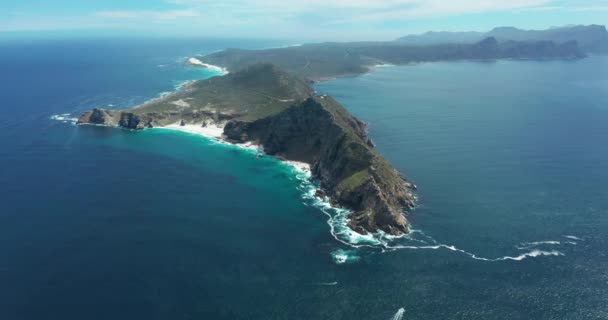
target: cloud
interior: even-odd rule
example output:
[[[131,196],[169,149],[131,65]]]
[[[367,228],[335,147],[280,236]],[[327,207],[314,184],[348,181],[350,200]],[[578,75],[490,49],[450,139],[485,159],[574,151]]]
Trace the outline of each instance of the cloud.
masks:
[[[346,22],[351,20],[356,21],[407,20],[461,14],[524,9],[540,7],[555,2],[555,0],[410,0],[296,0],[289,1],[279,0],[267,0],[263,1],[249,0],[225,0],[220,3],[209,0],[167,0],[172,4],[213,11],[221,10],[228,14],[248,14],[277,15],[285,17],[290,17],[296,15],[315,14],[320,15],[327,14],[329,20]]]
[[[10,10],[0,14],[0,30],[67,29],[105,28],[115,30],[138,30],[142,33],[150,31],[157,33],[228,35],[259,37],[297,37],[320,38],[336,40],[372,38],[377,39],[389,39],[405,33],[414,33],[434,29],[457,30],[472,29],[481,30],[493,27],[494,21],[490,21],[483,15],[492,14],[500,19],[496,24],[510,24],[525,28],[532,27],[539,28],[571,14],[572,19],[563,23],[586,23],[608,9],[608,0],[157,0],[152,9],[141,2],[141,7],[125,10],[120,6],[90,11],[90,7],[58,12],[25,12],[19,15],[12,15]],[[23,9],[18,6],[12,10]],[[68,0],[56,0],[63,3]]]
[[[119,19],[135,19],[158,20],[173,20],[181,18],[188,18],[201,16],[199,12],[194,10],[178,10],[156,11],[125,11],[117,10],[115,11],[100,11],[95,13],[96,16],[104,18]]]

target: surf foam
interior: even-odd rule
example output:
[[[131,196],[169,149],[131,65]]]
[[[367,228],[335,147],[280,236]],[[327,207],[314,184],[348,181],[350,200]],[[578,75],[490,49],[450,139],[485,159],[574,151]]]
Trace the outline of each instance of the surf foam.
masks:
[[[196,66],[200,66],[210,70],[215,71],[222,74],[227,74],[229,73],[226,68],[221,67],[205,63],[200,60],[196,58],[190,57],[192,58],[188,58],[187,62],[192,65]]]
[[[60,121],[65,123],[69,123],[76,124],[78,120],[78,118],[72,116],[71,114],[67,113],[66,114],[62,114],[54,115],[50,116],[50,119],[53,120]]]

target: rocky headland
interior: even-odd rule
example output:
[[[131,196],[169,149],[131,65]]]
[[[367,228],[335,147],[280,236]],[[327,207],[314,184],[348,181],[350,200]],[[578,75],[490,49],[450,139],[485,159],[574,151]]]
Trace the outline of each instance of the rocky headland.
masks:
[[[331,96],[316,96],[310,82],[339,76],[363,74],[378,64],[405,64],[428,61],[515,59],[579,59],[585,56],[576,41],[556,42],[543,40],[525,41],[500,41],[493,37],[487,37],[481,41],[470,44],[441,44],[429,46],[411,46],[399,41],[387,42],[328,43],[285,48],[258,50],[229,49],[203,57],[189,59],[190,65],[232,72],[230,74],[192,82],[179,91],[128,110],[107,110],[97,108],[81,115],[77,123],[116,126],[137,130],[158,127],[178,127],[211,128],[215,136],[234,143],[251,143],[262,147],[267,154],[294,161],[304,162],[310,165],[313,179],[319,180],[322,190],[318,197],[328,197],[334,205],[350,209],[349,227],[359,233],[363,234],[381,231],[391,235],[401,235],[408,232],[408,221],[405,214],[415,206],[414,185],[408,181],[377,152],[367,134],[366,124],[353,116]]]
[[[313,179],[318,180],[323,190],[319,196],[328,197],[334,205],[351,209],[349,227],[361,234],[380,231],[393,235],[400,235],[408,232],[408,222],[404,214],[415,205],[414,185],[404,179],[390,163],[374,150],[373,145],[367,134],[366,124],[353,116],[339,103],[330,96],[315,96],[314,90],[309,83],[270,64],[256,64],[234,73],[191,83],[181,91],[128,110],[107,110],[97,108],[81,115],[77,123],[114,126],[137,130],[156,127],[175,126],[223,127],[223,139],[236,143],[251,143],[261,146],[265,153],[288,160],[304,162],[310,165]]]

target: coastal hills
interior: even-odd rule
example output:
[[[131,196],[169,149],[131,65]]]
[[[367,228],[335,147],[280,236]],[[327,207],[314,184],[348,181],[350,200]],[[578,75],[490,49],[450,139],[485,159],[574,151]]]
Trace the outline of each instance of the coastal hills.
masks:
[[[132,129],[141,129],[173,125],[223,128],[223,139],[236,143],[251,143],[262,146],[265,153],[284,159],[308,163],[311,167],[312,175],[320,184],[323,190],[317,196],[330,199],[333,204],[351,209],[350,227],[362,234],[381,230],[389,234],[398,235],[408,232],[408,223],[401,209],[412,209],[414,205],[413,185],[405,180],[384,158],[373,149],[373,145],[367,134],[365,123],[355,118],[336,100],[328,96],[314,96],[314,90],[309,84],[271,64],[255,64],[235,73],[224,76],[193,82],[181,91],[131,109],[122,111],[95,109],[82,115],[77,123],[116,126]]]
[[[478,42],[489,37],[493,37],[500,41],[551,41],[555,43],[560,44],[572,41],[576,41],[583,52],[590,53],[608,53],[608,32],[605,26],[595,25],[584,26],[582,25],[575,25],[573,26],[557,27],[544,30],[524,30],[512,27],[497,27],[488,32],[429,32],[418,35],[410,35],[397,39],[398,42],[409,45],[424,46],[442,44],[462,44]]]
[[[318,181],[322,189],[317,196],[331,201],[334,205],[350,209],[349,228],[363,234],[381,231],[393,235],[408,233],[408,221],[403,213],[414,208],[416,198],[413,193],[416,187],[405,179],[388,161],[375,151],[364,122],[351,115],[339,102],[327,95],[316,95],[311,82],[342,76],[362,74],[381,64],[403,65],[417,62],[434,61],[516,59],[578,59],[586,56],[576,40],[557,42],[546,40],[528,40],[524,41],[504,40],[491,36],[470,44],[438,44],[426,46],[409,45],[403,41],[307,44],[302,46],[259,50],[229,49],[202,57],[195,67],[217,65],[231,72],[227,75],[191,82],[179,91],[128,110],[107,110],[97,108],[81,115],[77,123],[114,126],[137,130],[158,127],[192,127],[212,133],[215,137],[237,144],[245,143],[258,145],[268,154],[282,159],[303,162],[310,165],[312,177]]]
[[[320,43],[292,47],[257,50],[229,49],[199,58],[209,64],[222,66],[233,72],[255,63],[272,63],[289,72],[307,80],[316,81],[330,79],[335,77],[359,75],[370,71],[373,66],[386,64],[403,65],[422,62],[443,61],[472,60],[520,59],[577,59],[585,57],[585,53],[580,49],[576,41],[569,41],[562,43],[557,43],[545,40],[531,41],[500,41],[494,37],[487,37],[477,42],[468,44],[435,44],[426,46],[410,45],[402,41],[380,42]]]

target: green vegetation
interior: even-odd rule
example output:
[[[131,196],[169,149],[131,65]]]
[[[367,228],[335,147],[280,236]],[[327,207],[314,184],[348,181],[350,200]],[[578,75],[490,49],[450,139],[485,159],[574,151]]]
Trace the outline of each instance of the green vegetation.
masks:
[[[272,63],[287,71],[304,79],[315,80],[321,80],[341,76],[358,75],[369,71],[371,67],[380,64],[405,64],[430,61],[495,59],[509,58],[514,59],[568,59],[585,57],[575,42],[569,42],[557,44],[550,41],[527,41],[523,42],[509,41],[498,42],[494,39],[489,41],[484,40],[478,43],[466,44],[447,44],[424,46],[409,45],[401,41],[379,42],[329,43],[311,44],[296,47],[280,48],[261,50],[250,50],[230,49],[199,58],[207,63],[225,67],[232,72],[237,71],[257,63]]]
[[[136,115],[155,113],[173,113],[190,114],[194,112],[220,113],[227,117],[251,121],[280,112],[290,106],[295,102],[303,100],[311,96],[314,91],[307,83],[269,64],[257,64],[245,68],[240,72],[194,82],[187,86],[184,90],[150,102],[131,110]]]
[[[339,189],[346,190],[353,190],[363,184],[366,180],[370,178],[369,174],[368,169],[363,169],[363,170],[356,172],[347,178],[341,181],[338,187]]]

